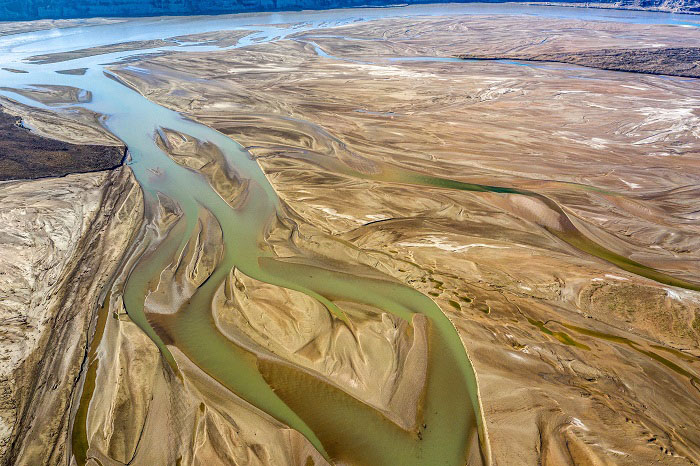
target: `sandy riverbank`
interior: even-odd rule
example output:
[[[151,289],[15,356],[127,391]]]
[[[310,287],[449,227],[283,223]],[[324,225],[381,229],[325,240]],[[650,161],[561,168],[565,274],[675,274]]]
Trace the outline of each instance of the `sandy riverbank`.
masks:
[[[62,439],[68,434],[70,402],[75,390],[93,317],[133,235],[141,221],[142,212],[140,186],[136,185],[127,167],[114,170],[29,181],[9,182],[0,185],[2,232],[0,261],[2,302],[0,313],[3,322],[2,371],[1,429],[2,461],[7,464],[57,464],[65,460],[68,446]]]

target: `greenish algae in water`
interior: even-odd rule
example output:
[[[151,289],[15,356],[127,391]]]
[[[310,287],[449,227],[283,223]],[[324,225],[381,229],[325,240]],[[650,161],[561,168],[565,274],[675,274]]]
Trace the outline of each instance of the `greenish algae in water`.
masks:
[[[124,290],[123,299],[125,308],[131,320],[156,344],[166,361],[177,375],[177,365],[172,355],[161,338],[149,324],[144,311],[144,298],[147,294],[152,278],[160,276],[161,271],[169,265],[174,255],[181,250],[184,246],[182,241],[178,242],[176,238],[185,236],[186,231],[190,229],[187,221],[181,219],[171,228],[163,242],[152,252],[144,256],[135,266],[130,274]]]
[[[553,331],[546,327],[546,325],[544,322],[529,318],[527,318],[528,322],[533,325],[537,327],[544,333],[553,337],[562,343],[571,346],[577,347],[586,350],[590,350],[590,347],[584,344],[580,343],[576,341],[567,334],[565,332]]]
[[[485,314],[490,314],[491,310],[490,306],[484,303],[480,303],[476,305],[476,307],[477,309]]]
[[[687,362],[695,363],[700,362],[700,358],[694,356],[675,349],[662,346],[661,345],[651,344],[651,347],[662,351],[670,353],[683,360]]]
[[[98,312],[98,318],[95,330],[88,352],[86,360],[88,367],[85,377],[78,407],[73,422],[73,426],[71,438],[72,444],[72,452],[78,466],[85,466],[87,459],[87,451],[89,447],[89,442],[87,436],[87,416],[90,402],[94,393],[96,381],[96,377],[99,361],[96,357],[97,349],[102,339],[107,319],[111,296],[111,292],[106,296],[103,304]]]
[[[582,251],[611,263],[624,270],[635,274],[667,285],[679,287],[696,291],[700,291],[700,284],[693,283],[685,280],[676,278],[611,251],[583,235],[571,222],[566,214],[558,204],[545,196],[531,191],[502,187],[472,184],[442,178],[412,173],[402,170],[398,177],[409,182],[465,191],[486,192],[505,194],[517,194],[536,198],[542,201],[559,215],[569,227],[564,231],[544,227],[548,231],[570,245]]]
[[[409,174],[404,172],[404,177],[409,181],[440,187],[467,191],[488,192],[506,194],[517,194],[536,198],[542,201],[553,210],[558,213],[568,226],[565,232],[545,227],[549,232],[570,245],[582,251],[611,263],[624,270],[649,279],[668,285],[696,291],[700,291],[700,284],[693,283],[685,280],[676,278],[611,251],[583,235],[571,222],[566,214],[557,203],[546,197],[534,192],[509,188],[471,184],[424,175]]]
[[[569,329],[585,335],[610,341],[615,343],[624,344],[636,351],[644,355],[653,359],[679,374],[689,378],[691,382],[700,383],[700,379],[694,374],[679,366],[673,362],[651,351],[645,350],[639,347],[639,345],[635,342],[626,338],[597,331],[565,323],[558,323],[568,329]]]
[[[615,265],[621,269],[642,277],[648,278],[662,284],[696,291],[700,291],[700,285],[681,279],[673,277],[650,267],[644,265],[609,250],[589,239],[577,230],[565,232],[547,228],[548,231],[570,245],[578,249]]]
[[[240,384],[254,376],[256,367],[277,395],[296,413],[318,438],[329,459],[349,461],[353,464],[382,465],[463,464],[470,431],[476,422],[469,398],[462,395],[467,392],[467,387],[460,388],[463,378],[454,376],[465,370],[451,356],[452,352],[437,332],[431,331],[430,345],[429,382],[422,422],[434,427],[419,438],[416,433],[402,430],[374,409],[312,375],[291,365],[264,358],[259,358],[219,334],[207,307],[194,305],[174,315],[152,315],[151,319],[159,331],[168,331],[167,340],[176,341],[185,354],[216,379],[256,405],[271,402],[250,397],[250,392]],[[346,282],[347,277],[338,278],[334,272],[303,265],[299,272],[311,283],[322,283],[326,286],[318,291],[346,300],[388,303],[392,296],[398,299],[394,311],[410,318],[411,312],[403,306],[408,303],[410,291],[386,281],[394,290],[382,290],[384,284],[377,284],[368,279],[355,278],[357,287],[338,287]],[[267,269],[279,267],[294,270],[298,264],[274,263],[278,261],[262,261]],[[469,419],[464,419],[462,414],[454,417],[455,413],[469,413]],[[283,408],[277,407],[275,412],[277,418]],[[239,364],[244,359],[249,361],[244,367]]]

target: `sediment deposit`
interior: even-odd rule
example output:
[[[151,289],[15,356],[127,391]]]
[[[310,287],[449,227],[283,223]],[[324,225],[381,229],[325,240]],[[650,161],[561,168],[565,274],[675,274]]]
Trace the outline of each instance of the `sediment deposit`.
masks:
[[[141,191],[126,167],[113,170],[32,181],[6,182],[0,186],[2,226],[0,263],[2,295],[1,317],[3,324],[1,426],[2,461],[6,464],[57,464],[67,461],[66,437],[70,423],[71,399],[75,393],[94,314],[138,227],[142,216]]]

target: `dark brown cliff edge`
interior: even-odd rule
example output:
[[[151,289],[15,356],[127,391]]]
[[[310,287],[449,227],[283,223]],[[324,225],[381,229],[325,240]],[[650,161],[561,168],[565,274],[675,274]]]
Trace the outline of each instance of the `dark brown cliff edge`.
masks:
[[[0,181],[15,179],[32,179],[48,177],[62,176],[72,173],[81,173],[111,169],[120,166],[125,158],[126,150],[124,146],[83,145],[73,144],[38,136],[22,126],[19,118],[0,111]]]
[[[607,70],[631,72],[694,78],[700,78],[700,47],[661,47],[659,48],[624,49],[602,49],[568,53],[551,53],[533,54],[523,53],[496,55],[464,54],[457,55],[461,59],[494,60],[503,59],[542,62],[559,62]]]

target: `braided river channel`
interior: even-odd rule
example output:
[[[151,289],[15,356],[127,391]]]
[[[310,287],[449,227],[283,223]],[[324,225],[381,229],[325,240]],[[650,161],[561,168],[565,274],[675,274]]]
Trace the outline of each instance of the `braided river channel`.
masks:
[[[164,197],[174,203],[181,214],[166,230],[141,237],[150,242],[139,247],[122,294],[127,314],[157,346],[175,375],[180,371],[170,348],[176,347],[190,361],[237,396],[302,434],[327,460],[364,465],[460,465],[474,455],[487,465],[490,461],[489,446],[480,407],[476,378],[469,358],[454,326],[432,300],[410,287],[388,280],[353,275],[304,262],[278,258],[265,244],[265,234],[276,219],[285,216],[284,206],[255,160],[234,140],[177,112],[154,103],[124,83],[109,71],[108,65],[123,64],[149,53],[207,52],[221,48],[206,43],[174,42],[145,49],[115,52],[48,63],[30,59],[35,55],[66,52],[128,41],[147,41],[221,30],[243,30],[252,31],[232,47],[281,40],[293,33],[394,16],[461,14],[534,14],[556,17],[586,17],[593,20],[597,14],[574,9],[485,5],[429,5],[403,8],[366,9],[202,17],[136,19],[89,26],[83,25],[0,37],[0,66],[25,72],[0,71],[1,96],[19,103],[69,116],[76,106],[99,114],[101,124],[128,147],[131,169],[143,190],[146,207],[145,228],[158,229],[155,213]],[[336,318],[346,322],[347,316],[335,302],[350,302],[380,310],[411,322],[416,313],[428,317],[429,339],[427,383],[420,411],[420,423],[429,427],[419,436],[402,428],[378,411],[306,370],[238,341],[225,337],[217,328],[211,309],[215,295],[234,268],[253,279],[303,293],[323,305]],[[212,273],[183,304],[167,313],[150,315],[143,305],[150,288],[184,251],[204,214],[214,218],[222,231],[223,253]],[[395,169],[381,166],[374,178],[383,181],[533,196],[548,204],[559,215],[561,228],[551,232],[570,244],[629,271],[666,283],[698,290],[697,285],[669,277],[604,249],[579,232],[560,207],[537,193],[462,183]],[[234,203],[224,198],[201,173],[176,163],[158,142],[165,130],[215,146],[241,189]],[[48,85],[80,89],[76,102],[57,104],[37,102],[21,91]],[[686,22],[682,16],[630,12],[606,12],[620,16],[617,20],[635,22]],[[73,431],[73,453],[79,465],[86,460],[85,416],[77,418]],[[81,403],[90,403],[90,383],[85,383]],[[85,69],[84,74],[57,73],[67,69]]]

